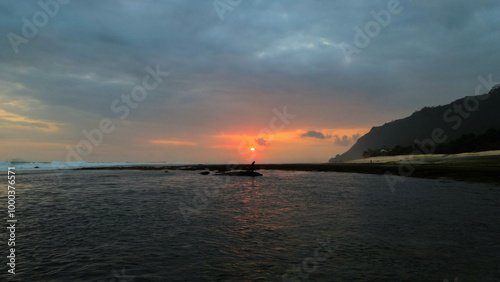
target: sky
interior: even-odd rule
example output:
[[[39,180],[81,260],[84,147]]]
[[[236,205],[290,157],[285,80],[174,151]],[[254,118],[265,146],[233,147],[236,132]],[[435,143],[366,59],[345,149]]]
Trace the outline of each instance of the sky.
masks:
[[[407,116],[423,107],[441,105],[474,93],[479,76],[499,77],[500,2],[483,0],[403,1],[392,0],[370,1],[223,0],[209,1],[102,1],[52,0],[32,1],[5,0],[0,2],[0,161],[22,160],[27,161],[150,162],[178,161],[183,162],[248,163],[254,160],[258,163],[323,162],[346,151],[371,128]]]

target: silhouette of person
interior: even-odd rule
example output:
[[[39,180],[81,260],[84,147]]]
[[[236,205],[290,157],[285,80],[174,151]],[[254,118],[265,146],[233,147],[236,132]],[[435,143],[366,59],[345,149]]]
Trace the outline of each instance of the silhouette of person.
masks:
[[[255,161],[253,161],[251,165],[251,168],[250,168],[252,172],[254,171],[254,167]]]

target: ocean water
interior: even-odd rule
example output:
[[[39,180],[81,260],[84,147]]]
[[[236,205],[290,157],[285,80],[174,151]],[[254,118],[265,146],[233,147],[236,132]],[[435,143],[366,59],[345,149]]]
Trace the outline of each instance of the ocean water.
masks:
[[[150,165],[179,165],[188,164],[190,163],[178,162],[172,162],[152,163],[148,162],[144,163],[118,162],[120,163],[114,162],[100,163],[80,161],[70,162],[57,161],[47,162],[33,162],[11,161],[13,162],[0,161],[0,171],[6,171],[10,167],[15,167],[17,171],[45,170],[59,170],[68,169],[108,167],[125,166]]]
[[[348,173],[262,171],[263,177],[204,176],[192,171],[82,170],[18,172],[16,182],[16,275],[7,273],[7,234],[2,227],[0,246],[3,259],[0,281],[221,281],[256,280],[267,281],[445,281],[498,281],[500,277],[500,188],[490,185],[409,178],[392,193],[383,176]],[[6,206],[6,184],[0,192],[2,207]],[[2,208],[5,227],[6,209]]]

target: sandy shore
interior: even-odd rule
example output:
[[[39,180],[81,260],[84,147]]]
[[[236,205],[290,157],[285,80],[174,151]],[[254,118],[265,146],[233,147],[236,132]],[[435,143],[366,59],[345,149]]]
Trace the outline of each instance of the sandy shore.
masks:
[[[451,154],[447,155],[443,154],[412,155],[386,156],[359,159],[346,162],[347,163],[357,164],[368,163],[376,163],[380,164],[397,163],[395,164],[411,161],[409,162],[422,164],[427,163],[435,163],[444,162],[444,163],[456,161],[471,160],[485,159],[494,158],[500,158],[500,150],[494,150],[496,151],[475,152],[471,153]]]

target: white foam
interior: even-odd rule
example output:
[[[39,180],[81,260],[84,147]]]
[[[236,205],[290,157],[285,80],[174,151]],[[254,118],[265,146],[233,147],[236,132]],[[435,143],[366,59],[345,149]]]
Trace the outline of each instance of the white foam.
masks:
[[[10,167],[15,167],[15,170],[23,171],[32,170],[52,170],[69,169],[101,167],[131,166],[140,165],[185,165],[189,163],[177,162],[151,163],[116,162],[98,163],[89,163],[84,161],[76,162],[64,162],[60,161],[46,162],[10,162],[0,161],[0,171],[6,171]]]

